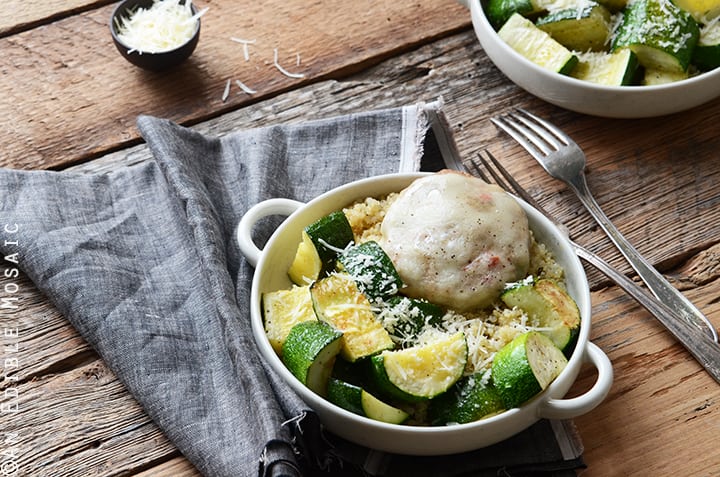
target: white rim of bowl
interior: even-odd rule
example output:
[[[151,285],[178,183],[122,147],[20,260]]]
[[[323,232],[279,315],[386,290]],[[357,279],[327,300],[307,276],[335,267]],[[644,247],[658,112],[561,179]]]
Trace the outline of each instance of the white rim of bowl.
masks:
[[[710,81],[710,77],[720,76],[720,67],[710,71],[701,73],[695,76],[675,82],[658,85],[636,86],[611,86],[592,83],[550,71],[539,66],[521,55],[500,38],[496,31],[489,22],[485,13],[481,0],[470,0],[470,8],[473,24],[476,20],[481,22],[483,27],[493,35],[495,40],[499,43],[505,54],[512,56],[539,75],[556,79],[561,83],[573,86],[578,86],[595,91],[599,90],[618,93],[637,93],[642,94],[674,89],[700,82]]]

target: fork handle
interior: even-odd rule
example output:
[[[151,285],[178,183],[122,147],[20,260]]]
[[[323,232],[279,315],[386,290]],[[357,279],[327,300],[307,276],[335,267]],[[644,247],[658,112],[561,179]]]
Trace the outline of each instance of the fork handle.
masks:
[[[642,289],[634,282],[613,268],[600,257],[572,241],[570,241],[578,257],[592,265],[604,274],[621,288],[661,322],[670,333],[674,336],[716,381],[720,384],[720,345],[696,327],[685,322],[677,319],[678,315],[669,307],[661,301],[655,299]]]
[[[700,330],[709,336],[714,342],[718,342],[718,334],[711,322],[679,291],[674,287],[648,262],[642,256],[624,237],[606,216],[593,197],[588,188],[584,174],[580,174],[576,180],[568,182],[583,204],[627,260],[654,295],[671,309],[681,316],[684,321]]]

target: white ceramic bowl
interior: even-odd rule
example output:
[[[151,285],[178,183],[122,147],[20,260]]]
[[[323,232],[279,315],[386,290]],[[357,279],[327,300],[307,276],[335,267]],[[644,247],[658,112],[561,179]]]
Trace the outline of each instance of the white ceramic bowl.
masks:
[[[481,45],[492,62],[512,81],[530,93],[552,104],[574,111],[591,115],[614,118],[637,118],[661,116],[693,108],[720,96],[720,68],[677,82],[663,85],[614,87],[598,85],[549,71],[538,66],[525,58],[510,47],[499,37],[488,21],[482,9],[481,0],[457,0],[470,9],[473,27]]]
[[[261,293],[291,287],[287,272],[292,261],[304,227],[325,215],[357,200],[401,190],[424,173],[383,175],[350,183],[330,191],[305,204],[287,199],[271,199],[255,205],[242,217],[237,229],[237,240],[243,254],[255,268],[251,294],[251,319],[254,336],[261,355],[319,416],[324,425],[334,433],[359,444],[384,451],[414,455],[439,455],[463,452],[494,444],[523,430],[541,418],[568,419],[585,413],[596,407],[607,395],[613,379],[611,363],[605,354],[589,340],[591,325],[591,306],[588,282],[582,266],[563,234],[543,216],[524,202],[519,201],[528,215],[531,227],[537,238],[553,251],[558,262],[565,268],[569,292],[577,302],[581,313],[581,328],[576,348],[565,369],[546,390],[522,406],[483,420],[466,424],[438,427],[415,427],[382,423],[354,414],[334,405],[302,385],[287,369],[274,351],[265,335],[261,310]],[[263,217],[280,214],[289,216],[277,229],[261,251],[253,242],[251,232],[255,223]],[[585,394],[569,399],[562,399],[575,380],[582,366],[586,362],[595,366],[598,375],[595,384]]]

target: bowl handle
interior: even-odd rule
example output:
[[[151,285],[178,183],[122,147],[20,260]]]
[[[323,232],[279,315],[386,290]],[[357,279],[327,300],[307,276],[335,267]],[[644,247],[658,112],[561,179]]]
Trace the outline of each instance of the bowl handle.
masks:
[[[592,410],[604,400],[610,389],[613,379],[613,374],[612,365],[606,354],[598,347],[589,341],[585,349],[584,358],[585,362],[591,362],[596,368],[598,373],[597,380],[590,390],[583,394],[574,398],[566,399],[555,399],[551,398],[539,405],[537,412],[539,417],[550,419],[566,419],[576,417],[586,413]]]
[[[255,267],[259,259],[262,252],[253,241],[252,234],[252,230],[255,224],[262,218],[273,215],[290,215],[301,207],[306,204],[291,199],[275,198],[266,200],[255,205],[248,210],[243,216],[239,222],[236,231],[236,238],[241,252],[244,256],[251,266]]]

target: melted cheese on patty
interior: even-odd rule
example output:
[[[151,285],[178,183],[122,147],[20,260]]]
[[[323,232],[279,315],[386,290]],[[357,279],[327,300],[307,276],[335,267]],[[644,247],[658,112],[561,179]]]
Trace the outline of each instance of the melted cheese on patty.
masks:
[[[500,188],[468,175],[448,171],[418,179],[402,192],[388,210],[381,226],[381,245],[391,259],[406,286],[402,291],[409,296],[422,297],[432,302],[459,310],[490,306],[507,284],[526,277],[529,265],[530,235],[527,217],[517,202]]]

